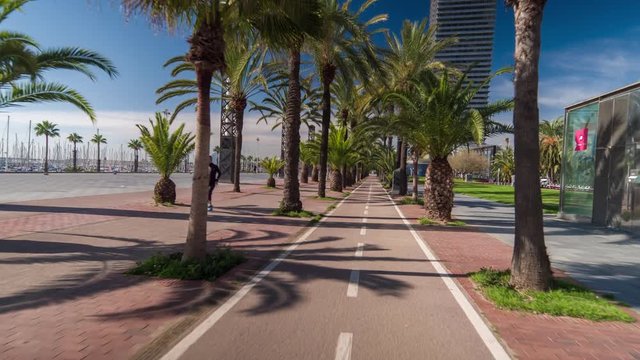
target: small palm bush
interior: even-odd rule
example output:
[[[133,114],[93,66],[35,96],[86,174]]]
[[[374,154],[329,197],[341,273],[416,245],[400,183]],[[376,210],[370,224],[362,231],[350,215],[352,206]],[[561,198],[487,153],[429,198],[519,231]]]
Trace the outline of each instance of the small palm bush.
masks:
[[[138,124],[136,125],[139,129],[141,133],[140,139],[143,144],[145,150],[150,156],[152,161],[160,174],[160,179],[156,184],[154,190],[154,200],[158,203],[167,203],[174,204],[176,199],[175,184],[170,178],[171,174],[177,169],[181,162],[194,148],[194,135],[188,132],[184,132],[184,124],[182,124],[174,131],[170,133],[170,128],[173,122],[158,111],[155,115],[155,121],[150,119],[150,129],[146,126]]]
[[[260,164],[269,175],[267,182],[267,186],[273,188],[276,184],[273,175],[279,171],[284,165],[284,161],[281,160],[274,156],[275,157],[267,158],[263,159]]]

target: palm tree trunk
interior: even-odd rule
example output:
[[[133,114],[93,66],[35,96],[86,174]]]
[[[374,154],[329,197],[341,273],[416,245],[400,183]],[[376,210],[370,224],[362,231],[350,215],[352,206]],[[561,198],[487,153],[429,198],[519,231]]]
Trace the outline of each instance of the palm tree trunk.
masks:
[[[331,111],[331,91],[330,86],[335,77],[336,67],[331,64],[325,64],[322,69],[322,79],[321,79],[323,88],[322,105],[322,123],[321,140],[319,166],[318,187],[318,197],[326,197],[327,164],[328,158],[328,146]]]
[[[210,134],[210,90],[213,71],[204,64],[200,62],[195,64],[198,89],[196,124],[195,153],[191,204],[187,238],[183,255],[182,261],[194,260],[199,261],[203,259],[206,255],[207,202],[208,180],[209,182],[208,154]]]
[[[453,205],[453,171],[446,157],[433,158],[428,167],[425,180],[424,203],[425,201],[426,216],[431,219],[446,222],[451,221],[451,212]]]
[[[77,172],[77,149],[76,144],[74,141],[73,158],[73,171],[76,172]]]
[[[97,142],[97,172],[99,173],[101,169],[101,165],[100,148],[100,144],[101,143]]]
[[[235,111],[236,123],[237,134],[235,140],[234,168],[233,185],[233,192],[240,192],[241,155],[242,145],[242,136],[243,124],[244,110],[246,106],[246,99],[241,99],[234,102],[233,111]]]
[[[400,168],[399,179],[400,184],[399,189],[399,195],[403,196],[407,194],[408,182],[406,171],[407,159],[406,155],[407,151],[407,146],[406,141],[400,140],[400,163],[399,170]]]
[[[134,172],[137,173],[138,171],[138,163],[139,159],[138,150],[135,150],[134,159]]]
[[[309,165],[308,165],[305,163],[303,163],[300,178],[301,183],[308,183],[309,173]]]
[[[401,164],[401,151],[403,144],[402,138],[398,137],[397,139],[396,148],[397,153],[396,154],[396,164],[395,168],[397,169],[400,168]]]
[[[541,37],[541,25],[545,0],[509,0],[509,4],[514,6],[516,37],[514,86],[515,90],[514,116],[514,151],[516,167],[515,172],[515,237],[511,269],[511,283],[515,288],[524,289],[549,290],[551,283],[551,271],[549,258],[546,249],[543,229],[541,195],[538,176],[540,159],[539,148],[538,76],[538,71]]]
[[[283,199],[280,206],[281,210],[285,212],[302,210],[302,203],[300,200],[300,196],[298,176],[300,135],[299,131],[301,122],[300,117],[301,104],[300,81],[300,47],[290,50],[289,61],[289,76],[287,100],[287,109],[284,123],[286,148],[285,149],[285,157]]]
[[[417,202],[418,198],[418,194],[419,178],[418,174],[419,166],[419,155],[417,150],[414,150],[413,165],[413,181],[412,198],[414,202]]]
[[[333,169],[331,176],[330,186],[332,191],[341,192],[343,191],[343,177],[339,169]]]
[[[45,135],[45,158],[44,169],[44,173],[47,174],[48,172],[48,135]]]
[[[312,165],[312,169],[311,180],[315,182],[318,182],[319,180],[319,172],[318,165]]]

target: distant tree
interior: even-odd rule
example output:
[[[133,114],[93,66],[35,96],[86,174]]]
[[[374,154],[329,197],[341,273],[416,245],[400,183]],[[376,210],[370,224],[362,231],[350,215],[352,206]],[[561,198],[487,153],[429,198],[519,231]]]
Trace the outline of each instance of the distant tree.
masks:
[[[128,148],[132,149],[134,152],[134,172],[136,173],[138,172],[139,156],[139,152],[144,146],[140,139],[131,139],[128,144]]]
[[[551,121],[545,120],[540,124],[540,163],[541,173],[549,178],[550,182],[557,183],[560,171],[562,156],[562,143],[564,123],[562,116]]]
[[[44,169],[44,173],[48,175],[48,153],[49,137],[59,137],[59,129],[57,128],[57,124],[45,120],[35,125],[35,134],[38,136],[45,136],[45,146]]]
[[[515,168],[514,153],[512,148],[508,147],[496,152],[491,167],[492,175],[496,177],[499,182],[503,182],[507,183],[511,182],[512,177],[515,173]]]
[[[274,176],[284,165],[284,161],[283,161],[278,158],[274,156],[275,157],[266,158],[262,160],[260,164],[265,171],[270,175],[267,181],[267,186],[271,188],[275,188],[276,184]]]
[[[169,130],[174,120],[170,120],[160,112],[155,113],[155,120],[149,120],[150,125],[149,127],[139,124],[136,125],[141,133],[140,140],[160,174],[160,179],[156,184],[154,188],[154,200],[158,203],[167,203],[174,204],[176,199],[176,187],[174,182],[170,178],[171,174],[177,170],[181,162],[195,147],[194,140],[195,136],[188,132],[184,132],[185,124],[181,124],[175,131]]]
[[[67,138],[69,142],[73,143],[73,171],[76,172],[77,170],[77,143],[83,143],[83,137],[78,134],[74,132],[70,134]]]
[[[95,134],[91,140],[89,140],[93,143],[97,144],[97,172],[101,172],[101,164],[100,149],[100,145],[103,144],[107,144],[107,140],[103,135],[99,134]]]
[[[476,151],[463,150],[456,153],[449,157],[449,162],[454,171],[458,174],[464,175],[465,174],[470,174],[486,172],[489,167],[488,159]]]

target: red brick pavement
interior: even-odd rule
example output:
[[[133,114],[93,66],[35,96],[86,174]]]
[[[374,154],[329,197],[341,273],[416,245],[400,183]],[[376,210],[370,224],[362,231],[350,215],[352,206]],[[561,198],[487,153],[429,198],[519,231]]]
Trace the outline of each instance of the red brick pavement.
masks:
[[[503,269],[509,268],[512,251],[512,247],[491,236],[468,227],[456,228],[429,227],[417,225],[415,219],[424,216],[424,210],[414,205],[403,205],[401,208],[406,217],[411,219],[416,229],[446,267],[456,278],[508,347],[518,359],[640,359],[640,323],[600,322],[564,317],[557,317],[502,310],[498,309],[485,299],[475,288],[471,280],[464,275],[484,267]],[[628,312],[637,318],[637,313]]]
[[[149,201],[150,193],[107,195],[0,205],[0,271],[3,275],[0,284],[0,359],[121,359],[133,356],[167,330],[214,308],[217,301],[224,297],[238,274],[251,272],[284,247],[290,240],[290,236],[301,230],[308,222],[303,219],[277,218],[269,215],[281,197],[281,190],[267,190],[260,186],[245,186],[242,194],[232,193],[224,184],[214,196],[216,210],[210,220],[208,239],[211,244],[222,241],[247,253],[250,260],[230,274],[215,282],[160,280],[122,275],[136,260],[159,250],[167,251],[181,248],[186,230],[188,207],[180,206],[169,208],[155,206]],[[303,202],[307,210],[322,213],[331,202],[313,199],[315,184],[303,185]],[[181,190],[179,200],[185,202],[190,192]]]

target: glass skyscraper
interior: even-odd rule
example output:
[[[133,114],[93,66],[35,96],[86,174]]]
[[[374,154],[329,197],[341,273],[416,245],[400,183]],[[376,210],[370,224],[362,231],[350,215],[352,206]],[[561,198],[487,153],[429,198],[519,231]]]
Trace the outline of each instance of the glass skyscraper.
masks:
[[[453,65],[463,70],[473,66],[467,78],[475,83],[483,82],[491,73],[493,43],[495,28],[496,9],[497,5],[496,0],[431,0],[430,11],[430,25],[437,25],[436,38],[439,40],[455,36],[459,40],[456,44],[445,49],[436,56],[437,60]],[[471,107],[482,107],[488,103],[489,87],[482,88],[471,103]]]

